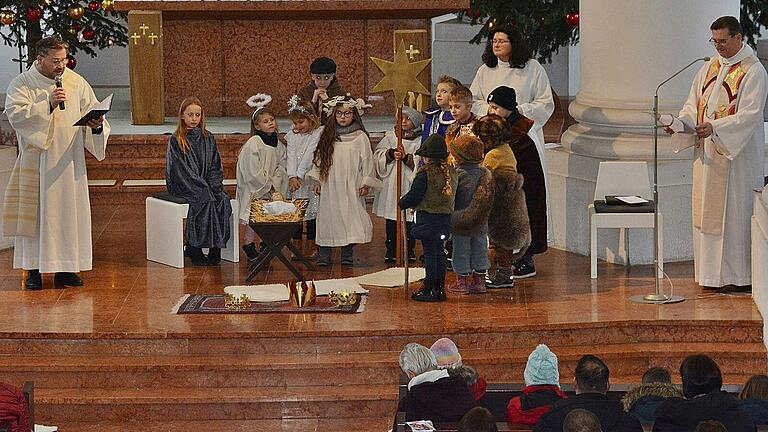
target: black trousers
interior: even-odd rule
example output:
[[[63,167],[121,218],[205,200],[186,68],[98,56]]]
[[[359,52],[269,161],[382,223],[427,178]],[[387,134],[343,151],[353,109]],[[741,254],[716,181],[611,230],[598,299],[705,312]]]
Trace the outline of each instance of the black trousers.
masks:
[[[395,220],[385,219],[386,237],[386,243],[387,247],[396,248],[397,230],[397,221]],[[408,249],[413,250],[415,246],[415,239],[412,238],[410,234],[413,223],[411,222],[406,222],[406,234],[408,237]]]

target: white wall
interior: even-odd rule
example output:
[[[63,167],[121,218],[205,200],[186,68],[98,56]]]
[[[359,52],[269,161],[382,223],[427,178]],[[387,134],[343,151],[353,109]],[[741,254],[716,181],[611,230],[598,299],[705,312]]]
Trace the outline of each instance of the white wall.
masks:
[[[101,50],[97,50],[98,57],[94,58],[83,52],[76,54],[78,64],[75,70],[82,75],[95,87],[120,87],[129,85],[128,52],[127,47],[119,47],[115,46]],[[19,64],[10,60],[18,55],[18,48],[2,45],[0,49],[0,94],[4,94],[10,82],[19,72]]]

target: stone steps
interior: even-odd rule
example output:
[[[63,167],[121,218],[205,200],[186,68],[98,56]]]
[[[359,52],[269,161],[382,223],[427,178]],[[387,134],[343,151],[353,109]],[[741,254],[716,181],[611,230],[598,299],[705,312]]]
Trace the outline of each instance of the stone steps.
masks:
[[[380,352],[301,354],[246,354],[216,355],[84,356],[80,355],[50,356],[14,356],[0,357],[0,373],[7,382],[34,381],[38,389],[75,388],[152,388],[175,387],[179,388],[250,387],[286,387],[306,385],[328,386],[361,385],[379,380],[394,385],[399,380],[398,351]],[[613,375],[629,378],[626,384],[635,383],[637,374],[650,366],[659,365],[675,370],[686,356],[700,352],[711,353],[723,370],[728,372],[733,378],[747,377],[765,363],[764,347],[759,343],[739,343],[723,344],[695,343],[685,345],[665,343],[594,346],[590,352],[596,352],[608,363]],[[464,362],[477,368],[490,382],[518,382],[527,360],[528,350],[491,349],[487,350],[461,349]],[[586,352],[583,347],[553,347],[560,361],[561,377],[570,378],[578,360]]]
[[[206,431],[251,432],[282,432],[286,431],[297,432],[346,431],[386,431],[392,427],[393,414],[382,418],[370,417],[349,417],[335,418],[301,419],[238,420],[212,420],[190,421],[186,420],[172,421],[157,421],[149,423],[139,420],[120,422],[73,422],[58,427],[59,432],[119,432],[132,431],[153,432]]]
[[[190,388],[126,388],[92,389],[71,388],[35,390],[35,417],[43,422],[53,424],[65,424],[70,422],[125,421],[140,418],[146,421],[189,420],[256,420],[294,418],[341,418],[353,415],[384,418],[394,412],[397,399],[397,386],[368,384],[355,386],[248,387]]]

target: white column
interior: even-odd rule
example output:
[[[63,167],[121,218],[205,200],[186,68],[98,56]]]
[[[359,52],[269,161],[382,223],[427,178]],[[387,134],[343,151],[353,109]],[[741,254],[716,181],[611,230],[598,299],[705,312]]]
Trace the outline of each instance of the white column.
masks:
[[[725,15],[739,16],[739,0],[580,0],[580,91],[568,110],[578,122],[563,133],[562,147],[548,151],[550,191],[556,247],[584,254],[589,253],[589,223],[585,206],[593,200],[598,163],[604,160],[647,160],[652,170],[653,146],[653,118],[651,114],[654,90],[658,84],[695,58],[716,54],[708,40],[711,36],[710,25],[716,18]],[[671,261],[692,259],[690,196],[692,152],[672,154],[669,138],[662,132],[659,143],[659,182],[660,208],[665,217],[665,258]],[[601,258],[617,262],[649,263],[653,260],[652,231],[632,230],[629,236],[628,257],[623,256],[624,245],[617,233],[606,231],[599,234],[599,246]],[[693,75],[700,65],[695,65],[660,90],[660,108],[662,112],[677,113],[688,93]]]

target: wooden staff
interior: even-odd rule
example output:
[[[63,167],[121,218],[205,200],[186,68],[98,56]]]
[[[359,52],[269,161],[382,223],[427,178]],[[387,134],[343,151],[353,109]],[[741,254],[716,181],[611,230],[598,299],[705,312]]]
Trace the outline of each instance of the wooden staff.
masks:
[[[402,182],[403,162],[402,158],[396,161],[396,186],[397,208],[396,225],[397,223],[396,248],[397,266],[402,266],[404,249],[402,245],[404,235],[402,227],[402,212],[399,205],[399,200],[402,195]],[[396,128],[397,144],[396,151],[404,156],[404,149],[402,141],[403,134],[402,127],[402,117],[403,115],[402,104],[400,104],[397,109],[396,122]]]

